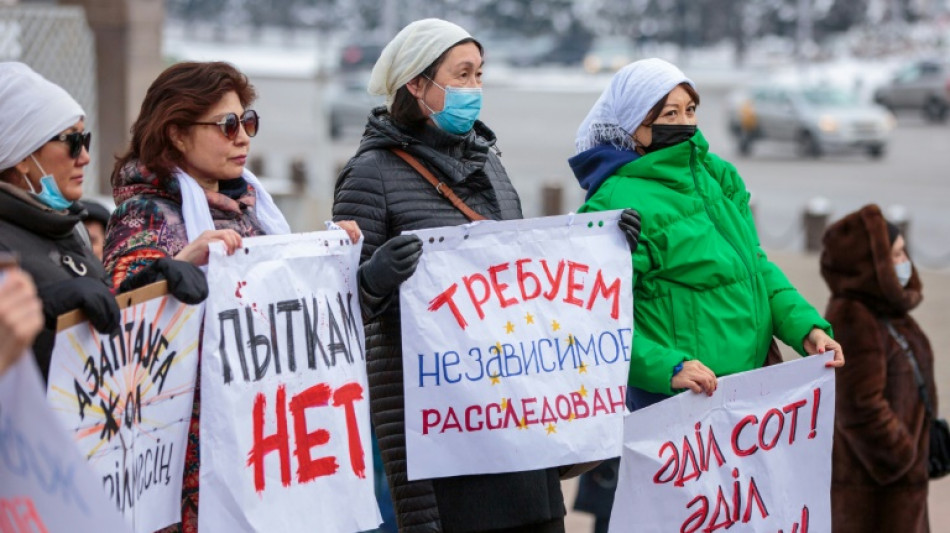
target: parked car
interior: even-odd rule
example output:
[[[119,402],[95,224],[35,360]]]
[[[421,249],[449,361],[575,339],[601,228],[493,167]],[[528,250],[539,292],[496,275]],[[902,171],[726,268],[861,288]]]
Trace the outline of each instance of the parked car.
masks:
[[[583,59],[583,67],[585,71],[592,74],[602,72],[615,72],[638,58],[635,46],[629,38],[621,36],[605,36],[595,38]]]
[[[946,122],[950,108],[950,62],[935,60],[925,60],[916,62],[897,71],[893,79],[875,91],[874,101],[892,110],[910,109],[922,112],[926,119],[935,122]]]
[[[751,154],[753,145],[762,140],[786,141],[795,143],[798,153],[804,157],[817,157],[825,153],[852,149],[863,150],[871,157],[878,158],[884,155],[890,134],[896,123],[893,114],[879,105],[861,102],[855,94],[838,88],[826,87],[805,87],[768,85],[753,88],[735,95],[730,99],[728,123],[742,155]]]

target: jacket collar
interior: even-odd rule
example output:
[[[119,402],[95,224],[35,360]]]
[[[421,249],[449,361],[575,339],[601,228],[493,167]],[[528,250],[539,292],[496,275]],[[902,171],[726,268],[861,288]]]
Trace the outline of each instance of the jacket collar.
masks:
[[[8,183],[0,182],[0,218],[25,229],[35,234],[54,239],[66,237],[72,233],[75,226],[79,223],[86,212],[78,204],[65,211],[56,211],[36,200],[25,191]]]
[[[689,167],[694,151],[698,162],[704,161],[709,152],[709,145],[701,131],[697,131],[688,141],[653,152],[645,154],[636,160],[618,169],[617,175],[642,178],[660,182],[671,188],[678,189],[690,188],[694,186],[693,179]]]
[[[357,154],[372,150],[388,149],[395,147],[401,148],[428,164],[451,182],[460,182],[484,168],[490,149],[496,144],[496,135],[482,121],[476,121],[472,130],[462,135],[454,135],[428,124],[418,129],[408,128],[394,123],[385,107],[380,107],[373,110],[369,117],[367,126]]]

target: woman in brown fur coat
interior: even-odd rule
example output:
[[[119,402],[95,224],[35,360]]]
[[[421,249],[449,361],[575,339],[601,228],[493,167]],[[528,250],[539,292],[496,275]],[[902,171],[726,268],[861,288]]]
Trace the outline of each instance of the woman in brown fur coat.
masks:
[[[933,373],[933,355],[929,341],[909,312],[921,302],[921,282],[904,249],[904,241],[897,228],[885,220],[878,206],[869,205],[831,225],[824,234],[821,273],[832,293],[825,316],[833,326],[837,339],[849,354],[849,364],[837,370],[837,388],[832,483],[832,523],[834,532],[929,532],[927,505],[928,480],[927,465],[930,423],[919,393],[910,357],[914,357],[926,384],[931,404],[937,404]],[[901,348],[899,337],[906,339],[909,350]]]

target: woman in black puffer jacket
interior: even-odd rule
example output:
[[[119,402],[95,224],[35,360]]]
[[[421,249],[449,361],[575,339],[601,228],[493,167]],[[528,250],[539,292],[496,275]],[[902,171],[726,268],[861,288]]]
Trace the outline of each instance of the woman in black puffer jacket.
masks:
[[[490,220],[522,219],[521,202],[498,157],[493,132],[476,119],[480,105],[482,46],[460,27],[442,20],[428,19],[409,24],[387,46],[373,70],[369,91],[387,96],[387,106],[372,111],[359,150],[342,171],[335,187],[334,220],[355,219],[365,235],[360,274],[361,301],[366,322],[367,363],[373,421],[392,495],[400,531],[507,531],[548,532],[563,531],[565,510],[557,468],[505,474],[465,476],[416,481],[407,481],[400,318],[398,286],[413,273],[421,252],[421,243],[416,236],[400,236],[401,231],[464,224],[470,221],[391,148],[403,149],[454,191],[473,211]]]

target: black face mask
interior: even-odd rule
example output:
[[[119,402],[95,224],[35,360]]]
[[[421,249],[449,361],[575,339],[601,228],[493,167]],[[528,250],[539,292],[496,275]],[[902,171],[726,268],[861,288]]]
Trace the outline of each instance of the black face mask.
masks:
[[[643,147],[644,152],[649,153],[687,141],[697,132],[697,125],[680,125],[654,124],[651,126],[652,132],[652,140],[650,145]]]

